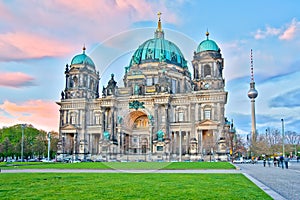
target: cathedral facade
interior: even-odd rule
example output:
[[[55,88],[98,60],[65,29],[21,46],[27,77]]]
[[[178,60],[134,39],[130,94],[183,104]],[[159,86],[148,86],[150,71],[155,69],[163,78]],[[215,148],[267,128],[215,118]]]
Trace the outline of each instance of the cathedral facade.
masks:
[[[85,52],[85,47],[83,53],[75,56],[65,70],[65,87],[61,95],[61,100],[57,103],[60,107],[58,155],[62,157],[71,156],[76,159],[94,159],[106,161],[115,160],[173,161],[218,159],[226,161],[229,147],[228,142],[229,124],[224,115],[227,98],[227,93],[224,89],[225,83],[223,75],[224,61],[220,49],[214,40],[209,39],[209,33],[206,33],[206,39],[200,43],[194,53],[192,62],[193,74],[189,71],[186,60],[178,47],[172,42],[165,38],[159,17],[158,25],[153,38],[146,41],[138,47],[131,59],[123,77],[124,86],[120,87],[112,75],[107,85],[103,86],[101,94],[99,92],[99,74],[93,61]]]

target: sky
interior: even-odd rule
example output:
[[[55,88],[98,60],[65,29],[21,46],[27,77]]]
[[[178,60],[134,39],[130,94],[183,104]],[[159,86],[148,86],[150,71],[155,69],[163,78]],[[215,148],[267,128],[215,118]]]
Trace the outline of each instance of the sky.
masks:
[[[251,119],[250,100],[247,95],[250,81],[250,50],[253,50],[254,77],[258,94],[256,101],[256,115],[257,129],[259,133],[264,133],[267,128],[281,130],[282,126],[281,119],[284,119],[284,127],[286,131],[300,132],[300,16],[299,8],[300,4],[299,0],[291,0],[283,2],[279,0],[256,0],[248,1],[230,0],[226,1],[220,0],[211,1],[195,0],[152,1],[144,0],[48,0],[44,1],[36,0],[0,0],[0,127],[10,126],[21,123],[31,124],[35,127],[47,131],[58,131],[59,107],[56,102],[60,101],[60,93],[64,89],[65,79],[64,72],[66,64],[70,64],[73,57],[82,53],[83,46],[87,48],[86,53],[94,60],[101,77],[99,89],[107,83],[110,74],[114,72],[117,83],[121,85],[124,69],[129,63],[135,49],[145,41],[152,38],[157,25],[157,13],[161,12],[162,26],[165,33],[165,38],[176,44],[181,50],[185,57],[192,73],[191,61],[193,54],[200,42],[204,40],[206,31],[210,33],[209,38],[215,41],[220,48],[224,59],[224,68],[225,88],[228,93],[228,100],[225,110],[227,119],[233,120],[238,134],[247,134],[251,132]]]

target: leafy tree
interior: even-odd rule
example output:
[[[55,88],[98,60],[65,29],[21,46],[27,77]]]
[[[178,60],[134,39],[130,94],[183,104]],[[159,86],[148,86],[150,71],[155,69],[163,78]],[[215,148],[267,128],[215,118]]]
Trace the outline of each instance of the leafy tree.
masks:
[[[47,132],[42,130],[38,130],[31,125],[27,125],[23,130],[24,135],[24,139],[23,148],[24,158],[40,157],[40,158],[47,155],[48,140],[47,142]],[[13,126],[0,129],[0,157],[13,157],[20,158],[21,154],[22,136],[22,128],[21,123]],[[55,139],[58,137],[58,133],[52,131],[51,148],[51,155],[55,156],[56,155],[58,139]]]

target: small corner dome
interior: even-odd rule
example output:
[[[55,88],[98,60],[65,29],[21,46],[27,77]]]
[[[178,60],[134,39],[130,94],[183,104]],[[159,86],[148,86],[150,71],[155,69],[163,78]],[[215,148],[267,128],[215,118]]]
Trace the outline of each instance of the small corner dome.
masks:
[[[209,34],[208,32],[206,33],[207,39],[203,41],[199,44],[197,49],[197,53],[205,51],[220,51],[220,49],[216,43],[215,41],[211,40],[208,38]]]
[[[95,65],[91,58],[85,54],[85,51],[86,49],[87,48],[83,47],[83,53],[81,54],[77,54],[79,55],[74,56],[71,62],[71,65],[86,64],[90,66],[95,68]]]

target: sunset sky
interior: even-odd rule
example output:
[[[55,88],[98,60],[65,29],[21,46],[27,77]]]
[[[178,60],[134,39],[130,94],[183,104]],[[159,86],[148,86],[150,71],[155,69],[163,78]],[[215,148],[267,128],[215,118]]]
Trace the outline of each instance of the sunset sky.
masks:
[[[1,0],[0,6],[0,127],[23,123],[31,124],[35,127],[47,131],[58,131],[59,108],[55,102],[60,101],[60,93],[64,88],[65,79],[64,75],[65,65],[70,63],[74,56],[81,53],[83,45],[87,48],[86,52],[94,61],[100,73],[101,79],[99,88],[106,84],[110,73],[114,73],[118,84],[122,84],[122,78],[124,71],[124,67],[128,65],[134,50],[147,39],[151,39],[156,28],[158,11],[162,12],[162,26],[165,32],[165,38],[175,43],[182,51],[191,70],[191,63],[193,52],[201,41],[205,39],[205,31],[209,31],[211,39],[217,43],[225,60],[224,73],[228,95],[228,102],[226,106],[226,115],[229,120],[233,119],[237,130],[239,134],[248,134],[251,130],[250,101],[247,95],[250,79],[250,49],[253,49],[254,68],[256,87],[259,93],[256,103],[257,131],[263,134],[267,128],[281,130],[281,118],[285,119],[285,131],[300,131],[300,2],[296,0],[285,1],[273,0],[260,1],[256,0],[249,1],[227,0],[204,1],[190,0],[159,1],[135,0],[48,0],[43,1],[37,0]]]

